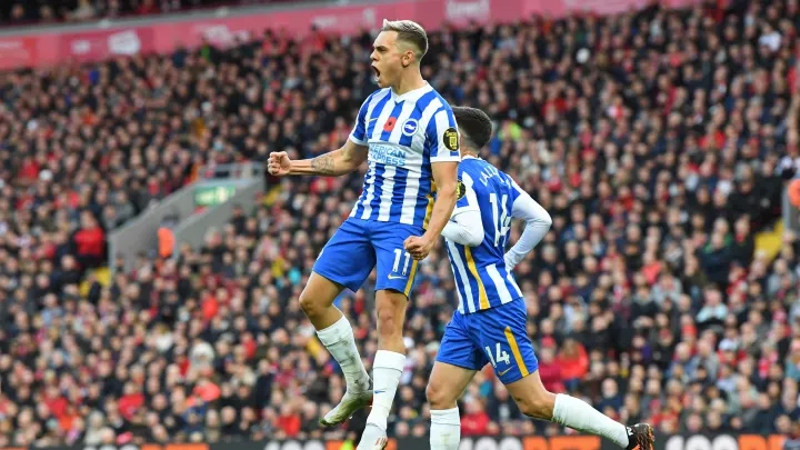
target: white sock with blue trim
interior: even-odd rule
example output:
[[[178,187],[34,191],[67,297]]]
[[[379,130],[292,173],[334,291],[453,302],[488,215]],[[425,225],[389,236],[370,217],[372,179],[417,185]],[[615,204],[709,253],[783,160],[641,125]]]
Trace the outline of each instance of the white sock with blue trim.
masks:
[[[458,407],[445,410],[431,410],[430,446],[431,450],[458,450],[460,444],[461,428],[459,411]]]
[[[589,404],[577,398],[562,394],[556,394],[552,421],[579,431],[607,438],[622,448],[626,448],[629,442],[627,428],[622,424],[601,413]]]
[[[392,405],[404,368],[406,355],[386,350],[379,350],[376,354],[373,365],[373,381],[374,385],[372,409],[367,419],[367,423],[373,423],[385,431]]]
[[[317,335],[321,342],[329,351],[334,358],[339,364],[346,380],[348,391],[355,392],[363,392],[369,390],[369,376],[363,364],[356,345],[352,328],[346,317],[342,316],[342,318],[327,328],[317,331]]]

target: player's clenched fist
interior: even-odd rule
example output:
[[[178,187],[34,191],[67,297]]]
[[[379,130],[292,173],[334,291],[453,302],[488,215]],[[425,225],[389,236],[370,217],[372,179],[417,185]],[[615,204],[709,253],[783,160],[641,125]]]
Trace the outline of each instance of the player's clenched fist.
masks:
[[[429,254],[434,245],[434,241],[424,236],[411,236],[404,241],[405,250],[406,249],[414,260],[424,260]]]
[[[284,176],[290,174],[291,160],[286,152],[271,152],[269,156],[267,167],[270,174],[274,176]]]

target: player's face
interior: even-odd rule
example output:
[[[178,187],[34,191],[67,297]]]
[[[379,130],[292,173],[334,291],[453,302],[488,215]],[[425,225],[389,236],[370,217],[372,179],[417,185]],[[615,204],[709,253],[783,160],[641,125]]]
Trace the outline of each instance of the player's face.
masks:
[[[372,65],[379,87],[383,88],[395,85],[400,76],[401,71],[403,67],[402,62],[403,54],[398,47],[397,42],[397,33],[393,31],[384,31],[378,35],[373,44],[373,51],[371,55]]]

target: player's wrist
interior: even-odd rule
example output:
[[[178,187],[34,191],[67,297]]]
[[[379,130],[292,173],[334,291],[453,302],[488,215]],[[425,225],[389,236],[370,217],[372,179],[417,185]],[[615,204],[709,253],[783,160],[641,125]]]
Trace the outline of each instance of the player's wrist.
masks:
[[[441,237],[442,233],[443,230],[438,232],[430,230],[428,230],[423,234],[423,238],[430,241],[435,241]]]
[[[304,168],[302,163],[306,162],[305,166],[310,169],[310,163],[305,160],[295,161],[297,160],[290,160],[289,163],[288,175],[301,175],[305,172],[303,170]]]

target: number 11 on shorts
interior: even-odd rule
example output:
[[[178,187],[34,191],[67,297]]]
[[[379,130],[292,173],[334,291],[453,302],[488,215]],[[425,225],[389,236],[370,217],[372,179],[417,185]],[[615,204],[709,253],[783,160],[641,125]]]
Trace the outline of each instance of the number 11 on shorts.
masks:
[[[505,351],[501,349],[501,345],[498,341],[496,344],[496,356],[493,356],[491,348],[488,346],[485,347],[486,352],[491,364],[495,368],[497,367],[497,363],[501,362],[506,365],[510,364],[510,358],[509,354]]]
[[[392,271],[394,273],[400,273],[403,275],[408,275],[408,269],[411,263],[412,259],[410,254],[402,249],[394,249],[395,256]],[[401,258],[403,261],[402,268],[402,272],[399,272],[401,263]]]

